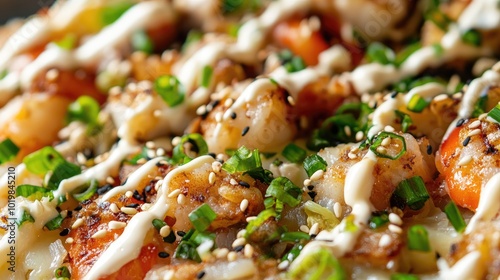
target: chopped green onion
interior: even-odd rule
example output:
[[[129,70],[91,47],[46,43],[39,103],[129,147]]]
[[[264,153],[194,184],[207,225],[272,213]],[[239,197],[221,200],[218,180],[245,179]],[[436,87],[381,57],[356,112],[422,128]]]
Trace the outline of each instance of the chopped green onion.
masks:
[[[410,274],[396,273],[394,274],[392,274],[390,280],[419,280],[419,277],[415,275]]]
[[[287,71],[287,72],[291,73],[299,71],[305,69],[306,67],[305,63],[302,58],[298,56],[294,56],[292,52],[290,50],[286,49],[285,49],[278,54],[279,60],[280,58],[281,63]]]
[[[53,199],[53,195],[51,191],[48,189],[41,187],[32,185],[24,184],[23,185],[19,185],[16,189],[16,196],[21,197],[23,197],[34,200],[40,200],[44,197],[48,197],[51,201]]]
[[[436,43],[432,45],[432,49],[433,48],[435,53],[438,55],[442,55],[444,53],[444,49],[440,43]]]
[[[0,164],[10,161],[15,158],[20,150],[18,146],[17,146],[11,139],[7,138],[1,142],[0,143]]]
[[[185,94],[185,90],[183,86],[177,78],[173,76],[169,75],[162,75],[155,80],[154,85],[154,89],[161,97],[170,107],[174,107],[180,104],[184,101]]]
[[[34,218],[25,210],[24,209],[22,214],[16,221],[16,223],[18,226],[19,227],[26,222],[29,222],[34,223]]]
[[[429,252],[431,249],[429,240],[428,233],[425,227],[421,225],[415,225],[410,227],[407,234],[408,240],[408,246],[409,250]]]
[[[66,161],[52,146],[48,146],[30,154],[23,159],[23,163],[25,164],[27,169],[31,172],[38,175],[43,175],[49,171],[54,170],[57,166]]]
[[[394,63],[395,56],[393,51],[388,47],[381,43],[377,42],[370,44],[367,49],[365,57],[368,63],[378,63],[384,65],[390,64]]]
[[[395,113],[401,123],[401,129],[403,133],[406,133],[413,123],[413,122],[410,116],[409,115],[398,110],[395,110]]]
[[[477,118],[480,115],[484,113],[485,113],[488,101],[488,97],[487,92],[484,95],[480,96],[474,105],[474,107],[473,111],[471,115],[473,118]]]
[[[425,186],[423,179],[419,176],[415,176],[408,179],[401,181],[396,188],[391,198],[391,202],[394,206],[403,207],[406,205],[413,210],[418,210],[423,207],[425,203],[430,197]]]
[[[199,41],[200,41],[203,36],[203,33],[197,30],[193,30],[195,29],[191,30],[190,30],[186,37],[185,41],[182,46],[181,50],[183,51],[181,52],[185,52],[188,47],[193,43]]]
[[[378,135],[374,137],[373,141],[370,147],[369,147],[372,152],[379,157],[383,158],[387,158],[393,160],[399,159],[406,151],[406,143],[404,137],[401,136],[391,132],[381,131]],[[398,140],[401,142],[401,150],[395,155],[391,155],[386,153],[382,153],[377,150],[378,147],[382,144],[383,140],[387,137]]]
[[[282,234],[281,233],[280,241],[283,242],[291,242],[295,243],[300,241],[301,240],[310,240],[311,236],[308,234],[304,232],[286,232]]]
[[[445,14],[438,9],[436,8],[431,11],[427,12],[426,17],[426,19],[431,21],[439,28],[444,31],[448,30],[448,26],[451,22],[451,19]]]
[[[63,278],[71,279],[71,274],[69,270],[66,266],[61,266],[55,271],[55,275],[54,273],[56,279]]]
[[[293,163],[299,163],[303,162],[307,155],[305,150],[293,143],[291,143],[286,146],[282,152],[282,155],[289,161]]]
[[[245,238],[246,237],[247,238],[252,234],[265,222],[269,219],[277,216],[277,214],[274,209],[270,208],[270,209],[263,210],[263,211],[259,213],[257,217],[249,222],[246,228]]]
[[[451,201],[445,206],[444,211],[450,222],[455,229],[458,233],[462,233],[465,230],[466,226],[464,219],[457,206],[453,201]]]
[[[476,46],[480,46],[482,41],[482,37],[480,32],[474,29],[471,29],[467,31],[462,35],[462,39],[465,43],[470,44]]]
[[[79,97],[78,99],[69,105],[68,110],[66,117],[67,122],[78,121],[82,122],[90,126],[94,126],[98,125],[99,121],[98,122],[98,117],[100,110],[100,106],[98,102],[93,98],[89,96],[84,96]]]
[[[0,71],[0,80],[1,80],[7,76],[9,72],[8,71],[7,69],[2,70],[4,71]]]
[[[343,279],[347,279],[346,274],[339,262],[334,256],[331,251],[325,248],[320,248],[312,252],[311,252],[304,257],[301,263],[296,264],[296,266],[289,270],[288,275],[291,279],[303,279],[314,280],[327,279],[332,280]]]
[[[232,37],[237,38],[239,30],[241,27],[241,25],[239,24],[230,24],[228,27],[227,31],[228,35]]]
[[[101,19],[104,26],[111,24],[121,17],[122,14],[126,12],[129,8],[133,6],[133,4],[131,3],[116,3],[118,4],[111,5],[102,9],[101,15]]]
[[[262,165],[259,151],[256,149],[252,151],[243,146],[236,151],[234,155],[230,158],[222,165],[222,169],[226,171],[231,174],[238,172],[243,172],[261,167]]]
[[[162,220],[158,219],[153,219],[152,223],[155,228],[159,233],[161,229],[162,228],[168,224]],[[172,243],[175,242],[176,238],[174,231],[170,231],[170,233],[168,236],[164,237],[163,236],[163,241],[168,243]]]
[[[152,40],[144,30],[136,30],[132,35],[132,36],[131,40],[133,49],[139,51],[149,54],[153,53],[154,49],[154,44]]]
[[[54,42],[57,46],[65,50],[71,50],[75,48],[77,41],[78,38],[77,38],[75,34],[71,33],[70,33],[65,36],[65,37],[58,41]]]
[[[187,259],[195,261],[199,263],[201,262],[201,259],[196,249],[198,247],[197,246],[194,242],[190,241],[181,241],[175,251],[174,256],[175,258],[182,259]]]
[[[302,250],[304,246],[303,244],[297,243],[290,249],[290,251],[282,257],[282,261],[289,261],[290,263],[294,260],[295,260]]]
[[[313,224],[318,223],[319,227],[322,229],[330,230],[340,223],[339,219],[334,215],[332,211],[312,201],[305,201],[303,209],[307,216],[307,223],[310,228]]]
[[[292,207],[296,206],[300,203],[302,196],[302,189],[297,186],[289,179],[285,177],[278,177],[273,180],[268,188],[267,188],[265,196],[268,197],[273,197],[282,202]]]
[[[82,202],[91,198],[96,192],[98,188],[98,181],[96,180],[91,180],[89,184],[86,184],[87,188],[84,192],[76,194],[72,194],[72,195],[77,201]]]
[[[422,47],[422,44],[419,42],[412,44],[403,49],[402,51],[398,53],[395,59],[395,63],[398,67],[404,63],[407,59],[409,57],[418,50]]]
[[[387,212],[385,211],[379,211],[381,212],[376,212],[372,213],[372,217],[370,219],[369,223],[369,227],[372,229],[376,229],[381,227],[389,222],[389,216]]]
[[[54,190],[58,188],[61,181],[72,177],[77,175],[81,173],[81,168],[77,165],[65,161],[57,165],[55,169],[54,169],[46,187],[51,190]]]
[[[326,171],[327,167],[327,162],[320,156],[316,154],[314,154],[306,157],[303,164],[306,172],[309,177],[313,175],[316,171],[321,170]]]
[[[243,6],[245,1],[243,0],[223,0],[222,3],[222,13],[225,14],[232,13],[238,10]]]
[[[45,227],[50,230],[55,230],[61,227],[61,225],[64,219],[61,215],[62,214],[57,214],[59,215],[45,224]]]
[[[189,218],[194,227],[197,231],[201,232],[205,231],[216,218],[217,214],[213,211],[209,205],[205,203],[194,210],[189,214]]]
[[[162,220],[158,219],[153,219],[152,223],[156,230],[157,229],[159,232],[161,229],[162,228],[168,224]]]
[[[247,174],[251,176],[253,178],[260,181],[265,183],[268,184],[273,180],[273,173],[269,170],[259,167],[245,172],[242,174]]]
[[[345,226],[344,230],[348,232],[354,232],[358,231],[358,227],[354,222],[354,215],[350,214],[352,215],[348,215],[345,219]]]
[[[203,137],[203,136],[197,133],[193,133],[182,136],[179,144],[174,147],[172,155],[172,163],[177,164],[183,164],[188,162],[193,159],[186,152],[184,144],[190,143],[192,146],[191,152],[195,152],[198,156],[208,154],[208,146]]]
[[[488,113],[488,117],[492,118],[494,120],[498,123],[500,123],[500,104],[498,104],[489,112]]]
[[[207,65],[203,68],[202,73],[201,86],[205,88],[208,88],[210,84],[212,77],[213,72],[213,68],[212,67]]]
[[[143,159],[148,159],[148,153],[149,149],[148,148],[144,146],[141,150],[141,152],[132,157],[130,160],[127,160],[127,163],[134,165],[137,165],[139,160]]]
[[[429,104],[429,102],[427,101],[418,94],[414,94],[411,98],[407,105],[407,109],[413,112],[419,113],[423,111]]]

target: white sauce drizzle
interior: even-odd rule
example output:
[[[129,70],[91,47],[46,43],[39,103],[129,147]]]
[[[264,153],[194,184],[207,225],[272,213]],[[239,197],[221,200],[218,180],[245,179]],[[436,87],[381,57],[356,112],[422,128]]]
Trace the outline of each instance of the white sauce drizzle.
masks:
[[[461,280],[478,279],[481,274],[483,269],[481,259],[481,253],[477,251],[474,251],[469,253],[459,260],[453,267],[449,268],[443,267],[445,268],[440,267],[439,275],[446,280]]]
[[[169,185],[171,180],[182,173],[188,173],[195,169],[207,164],[211,164],[214,160],[211,156],[201,156],[184,165],[178,167],[167,174],[161,188],[158,192],[157,199],[154,203],[151,208],[146,211],[141,212],[132,217],[121,236],[109,245],[109,246],[101,255],[84,279],[96,279],[115,272],[119,270],[122,266],[138,257],[146,235],[148,231],[152,228],[152,220],[156,218],[160,219],[164,218],[169,208],[166,199],[169,192]]]
[[[500,10],[498,7],[498,1],[494,0],[475,0],[470,3],[462,13],[458,21],[459,28],[465,31],[472,29],[489,30],[498,28],[500,25]]]
[[[478,225],[479,221],[489,221],[493,219],[497,214],[500,209],[500,203],[498,203],[500,200],[500,173],[497,173],[489,180],[485,186],[481,191],[479,203],[475,214],[470,221],[466,229],[465,233],[471,233]]]

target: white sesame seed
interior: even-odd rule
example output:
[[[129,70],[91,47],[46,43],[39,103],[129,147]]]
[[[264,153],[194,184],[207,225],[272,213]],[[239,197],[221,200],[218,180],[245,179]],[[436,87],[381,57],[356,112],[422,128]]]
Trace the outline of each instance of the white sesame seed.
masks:
[[[156,151],[157,156],[161,156],[160,157],[165,155],[166,153],[165,149],[161,148],[158,148]]]
[[[387,153],[387,149],[382,146],[380,146],[376,148],[376,150],[378,153],[385,154]]]
[[[465,155],[467,156],[462,157],[458,163],[458,166],[464,166],[470,163],[473,159],[470,155]]]
[[[389,132],[393,132],[396,130],[391,126],[385,126],[384,131]]]
[[[162,237],[167,237],[171,232],[171,228],[167,225],[166,225],[162,227],[159,232]]]
[[[146,211],[150,209],[152,205],[153,204],[147,203],[145,203],[140,206],[141,210]]]
[[[121,212],[122,212],[128,215],[134,215],[138,212],[137,211],[135,208],[127,207],[122,207],[120,208]]]
[[[303,183],[305,185],[303,186],[307,186],[306,187],[311,185],[311,180],[309,179],[305,179]]]
[[[324,174],[324,171],[320,169],[313,173],[311,177],[310,178],[311,181],[316,181],[322,178]]]
[[[46,72],[45,79],[46,77],[47,81],[52,82],[56,81],[56,80],[59,76],[59,71],[56,69],[50,69],[50,70]]]
[[[389,137],[387,137],[383,139],[381,143],[381,145],[385,147],[389,146],[391,142],[391,138]]]
[[[127,198],[131,198],[133,196],[133,192],[131,191],[127,191],[125,194],[125,195]]]
[[[364,132],[362,131],[358,131],[355,136],[356,141],[358,141],[358,142],[362,140],[364,136]]]
[[[147,151],[146,153],[149,158],[154,158],[156,157],[156,153],[155,150],[147,150]]]
[[[240,230],[237,234],[237,238],[244,237],[246,234],[246,229],[244,229]]]
[[[224,105],[225,107],[229,107],[232,106],[232,105],[234,101],[232,98],[229,98],[224,101]]]
[[[227,255],[227,260],[231,262],[236,260],[237,259],[237,255],[236,252],[232,251],[234,252],[229,252]]]
[[[156,110],[154,110],[153,115],[158,118],[159,117],[162,115],[162,111],[158,109]]]
[[[311,227],[309,231],[309,235],[317,235],[319,231],[319,225],[318,223],[314,223]]]
[[[112,203],[109,208],[111,212],[116,213],[118,213],[120,211],[116,204],[114,203]]]
[[[215,174],[214,172],[210,172],[208,179],[210,185],[213,185],[215,182]]]
[[[359,147],[354,147],[351,149],[351,153],[357,153],[359,151]]]
[[[233,179],[230,179],[230,184],[235,186],[239,184],[238,183],[235,179],[231,178]]]
[[[114,184],[115,182],[114,178],[113,178],[110,176],[109,175],[106,179],[106,182],[109,184]]]
[[[111,229],[120,229],[125,227],[126,225],[126,223],[124,222],[114,221],[110,221],[108,224],[108,228]]]
[[[448,95],[446,94],[441,94],[436,96],[432,99],[436,102],[438,102],[446,100],[448,97]]]
[[[399,234],[401,234],[403,232],[401,228],[401,227],[398,226],[393,224],[390,224],[388,227],[388,229],[392,232]]]
[[[348,156],[350,159],[356,159],[357,157],[357,155],[350,152],[349,151]]]
[[[223,113],[221,112],[217,112],[215,115],[215,121],[219,123],[222,122],[223,117]]]
[[[201,105],[201,106],[197,108],[196,113],[199,116],[203,115],[207,112],[206,107],[205,105]]]
[[[173,138],[172,141],[172,145],[175,146],[176,146],[181,143],[181,137],[177,136]]]
[[[391,239],[389,235],[387,234],[383,234],[380,239],[378,244],[380,248],[381,247],[385,247],[387,246],[391,243]]]
[[[337,218],[341,218],[343,213],[343,209],[342,205],[338,202],[335,202],[333,209],[334,207],[334,213]]]
[[[217,173],[221,171],[221,168],[222,164],[218,161],[214,161],[212,164],[212,170]]]
[[[82,218],[78,218],[72,225],[71,228],[74,229],[75,229],[83,225],[84,221]]]
[[[403,224],[403,223],[402,219],[398,215],[394,213],[390,213],[388,217],[389,221],[393,224],[400,226]]]
[[[251,216],[246,218],[246,222],[249,222],[254,220],[258,217],[254,216]]]
[[[292,96],[288,96],[287,99],[287,100],[290,105],[295,106],[296,104],[294,98]]]
[[[309,227],[306,225],[301,225],[299,228],[300,231],[307,233],[309,233]]]
[[[309,26],[312,32],[317,31],[319,30],[321,26],[321,22],[317,16],[313,16],[309,18],[308,23]]]
[[[229,251],[227,248],[218,248],[214,250],[213,253],[216,257],[217,258],[224,258],[228,255]]]
[[[480,120],[477,120],[473,121],[470,125],[469,123],[468,128],[473,129],[477,128],[481,125],[481,121]]]
[[[141,159],[137,160],[137,164],[144,164],[148,161],[144,158],[139,158]]]
[[[74,241],[74,239],[70,237],[68,237],[65,241],[65,243],[70,244],[72,244]]]
[[[243,237],[239,237],[241,238],[237,238],[232,244],[232,246],[233,248],[247,244],[246,243],[246,239]]]
[[[240,204],[240,209],[243,213],[246,210],[249,204],[249,201],[247,199],[243,199]]]
[[[156,145],[155,144],[153,141],[147,141],[145,144],[145,146],[149,149],[154,149]]]
[[[470,137],[477,135],[479,135],[481,133],[481,129],[475,129],[471,131],[466,135]]]
[[[254,249],[252,245],[248,244],[246,244],[244,248],[244,256],[248,258],[251,258],[252,257],[254,253]]]
[[[98,239],[96,238],[101,238],[105,236],[107,232],[107,231],[103,229],[101,230],[100,230],[94,233],[91,237],[91,238]]]
[[[60,214],[63,219],[67,217],[68,210],[62,210],[60,213]]]
[[[177,203],[180,205],[184,205],[186,201],[186,196],[183,194],[179,194],[177,197]]]
[[[87,159],[83,153],[79,152],[78,154],[77,152],[76,158],[78,163],[83,165],[84,164],[87,162]]]
[[[289,265],[289,261],[287,260],[284,261],[279,263],[277,268],[280,270],[285,270]]]
[[[488,113],[484,113],[480,115],[479,115],[478,119],[481,121],[486,119],[488,117]]]
[[[169,199],[170,198],[177,197],[180,193],[181,192],[180,189],[176,189],[174,190],[168,194]]]
[[[348,126],[344,126],[344,131],[347,136],[351,136],[351,128]]]

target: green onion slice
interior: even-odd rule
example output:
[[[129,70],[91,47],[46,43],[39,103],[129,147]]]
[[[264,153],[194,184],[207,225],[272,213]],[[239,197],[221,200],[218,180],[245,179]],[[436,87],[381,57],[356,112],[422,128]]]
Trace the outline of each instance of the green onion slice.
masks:
[[[470,44],[476,46],[480,46],[482,41],[482,37],[480,32],[479,31],[474,29],[471,29],[467,31],[462,35],[462,39],[465,43]]]
[[[86,184],[87,187],[85,191],[81,193],[76,194],[72,194],[72,195],[77,201],[82,202],[91,198],[96,192],[98,188],[98,181],[96,180],[91,180],[90,183]]]
[[[329,279],[333,280],[342,279],[347,279],[346,274],[340,263],[328,249],[324,248],[319,248],[319,249],[306,255],[300,264],[298,264],[294,267],[288,272],[288,276],[292,279],[305,279],[312,280]]]
[[[430,197],[425,186],[423,179],[419,176],[414,176],[399,183],[394,192],[391,198],[391,204],[403,208],[400,206],[408,205],[409,208],[413,210],[418,210],[422,208],[426,202]]]
[[[154,44],[152,40],[144,30],[136,30],[132,35],[132,36],[131,40],[133,49],[139,51],[149,54],[153,53],[154,49]]]
[[[302,232],[284,232],[286,233],[282,233],[280,239],[281,242],[291,242],[296,243],[300,241],[301,240],[310,240],[310,238],[311,238],[309,234]]]
[[[418,94],[414,94],[411,98],[407,105],[407,109],[413,112],[419,113],[423,111],[429,104],[429,102],[427,101],[419,95]]]
[[[319,227],[322,229],[330,230],[340,223],[339,219],[336,217],[332,211],[312,201],[305,201],[303,209],[307,216],[307,225],[311,226],[316,223],[318,223]]]
[[[413,122],[410,116],[409,115],[398,110],[395,110],[395,113],[401,123],[401,129],[403,133],[406,133],[413,123]]]
[[[154,85],[154,89],[160,96],[170,107],[174,107],[180,104],[184,101],[185,94],[185,90],[183,86],[177,78],[173,76],[169,75],[162,75],[155,80]]]
[[[79,166],[66,161],[62,162],[58,165],[56,167],[53,171],[51,176],[48,182],[47,187],[48,189],[53,190],[57,189],[61,181],[72,177],[77,175],[81,173],[81,169]]]
[[[372,152],[379,157],[383,158],[387,158],[393,160],[399,159],[406,151],[406,143],[404,137],[391,132],[381,131],[378,135],[374,137],[373,141],[370,147],[369,147]],[[388,137],[399,141],[401,146],[401,150],[396,154],[395,155],[391,155],[386,153],[379,152],[377,148],[381,145],[382,141]]]
[[[429,252],[431,249],[429,240],[428,233],[425,227],[421,225],[415,225],[410,227],[407,234],[408,242],[408,248],[409,250],[418,251]]]
[[[174,256],[175,258],[182,259],[186,259],[195,261],[199,263],[201,262],[201,259],[196,249],[198,247],[197,246],[194,242],[190,241],[181,241],[175,251]]]
[[[385,211],[379,211],[381,212],[376,212],[372,213],[372,216],[369,221],[369,226],[371,229],[375,229],[379,228],[383,226],[389,222],[389,216],[387,212]]]
[[[61,266],[55,271],[55,275],[54,273],[56,279],[63,278],[71,279],[71,274],[69,270],[66,266]]]
[[[291,181],[285,177],[278,177],[273,180],[268,188],[267,188],[265,196],[268,197],[273,197],[282,202],[292,207],[296,206],[300,203],[302,196],[302,189],[298,187]]]
[[[304,168],[306,172],[309,177],[313,175],[316,171],[321,170],[326,171],[327,168],[327,164],[325,160],[320,156],[316,154],[315,154],[308,156],[304,161]]]
[[[212,67],[207,65],[203,68],[202,73],[201,86],[205,88],[208,88],[210,84],[212,77],[213,72],[213,68]]]
[[[204,204],[200,206],[194,210],[189,214],[189,218],[195,229],[200,232],[204,232],[208,227],[209,229],[210,224],[216,219],[217,215],[211,208],[208,204],[204,203]]]
[[[383,65],[392,64],[394,63],[395,55],[393,51],[388,47],[383,44],[378,42],[374,42],[369,45],[366,52],[365,59],[370,63],[378,63]]]
[[[419,41],[408,46],[398,53],[395,59],[395,63],[398,67],[404,63],[410,56],[422,47],[422,45]]]
[[[34,219],[26,210],[23,210],[22,216],[21,214],[16,221],[16,223],[18,226],[19,227],[26,222],[29,222],[34,223],[35,220]]]
[[[69,105],[67,114],[66,118],[67,122],[78,121],[82,122],[88,125],[94,125],[94,126],[98,124],[98,117],[100,110],[100,106],[98,102],[93,98],[89,96],[83,96],[78,97],[78,99]]]
[[[282,152],[282,155],[289,161],[293,163],[302,163],[306,157],[307,155],[306,151],[295,144],[291,143],[286,146]]]
[[[133,4],[128,2],[130,2],[131,1],[126,1],[126,3],[119,3],[112,5],[103,8],[101,14],[101,20],[104,26],[111,24],[121,17],[122,14],[126,12],[129,8],[133,6]]]
[[[492,118],[494,120],[498,123],[500,123],[500,104],[498,104],[489,112],[488,113],[488,117]]]
[[[445,206],[444,211],[450,222],[457,232],[461,233],[465,230],[466,226],[464,219],[457,206],[453,201],[451,201]]]
[[[32,185],[24,184],[23,185],[19,185],[16,189],[16,196],[23,197],[34,200],[40,200],[44,197],[48,197],[51,201],[54,198],[52,193],[51,190],[41,187]]]
[[[181,137],[181,141],[178,145],[174,147],[172,155],[172,163],[183,164],[188,162],[194,159],[187,155],[184,144],[189,143],[193,145],[191,151],[196,153],[198,156],[208,154],[208,146],[204,139],[202,135],[197,133],[191,133]]]
[[[24,158],[23,162],[28,170],[33,173],[39,175],[43,175],[49,171],[54,170],[57,166],[66,161],[52,146],[48,146],[30,154]]]
[[[191,30],[190,30],[186,37],[185,41],[182,46],[181,49],[184,53],[189,46],[190,45],[195,42],[200,41],[203,36],[203,33],[197,30],[193,30],[195,29]]]
[[[61,225],[64,219],[59,213],[56,217],[45,224],[45,227],[50,230],[55,230],[61,227]]]
[[[0,143],[0,164],[13,160],[17,155],[20,150],[20,149],[11,139],[7,138],[1,142]]]
[[[251,220],[248,224],[246,228],[246,232],[245,237],[247,238],[252,234],[266,221],[271,218],[273,218],[277,216],[277,214],[275,210],[271,208],[269,209],[263,210],[263,211],[259,213],[256,219]]]
[[[392,274],[390,280],[419,280],[419,277],[415,275],[410,274],[396,273],[394,274]]]
[[[262,166],[260,155],[259,151],[256,149],[252,151],[243,146],[236,151],[234,155],[230,158],[222,165],[222,169],[232,174],[236,172],[243,172],[258,168]]]
[[[478,99],[474,105],[473,111],[471,115],[473,118],[477,118],[478,117],[482,114],[486,112],[487,102],[488,104],[488,97],[487,92],[486,90],[485,94],[481,95]]]

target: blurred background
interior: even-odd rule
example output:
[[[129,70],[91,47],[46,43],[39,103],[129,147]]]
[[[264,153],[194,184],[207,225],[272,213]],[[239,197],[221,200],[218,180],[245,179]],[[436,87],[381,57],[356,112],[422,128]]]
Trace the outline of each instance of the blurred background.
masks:
[[[0,0],[0,24],[4,24],[6,22],[10,19],[18,17],[26,17],[35,13],[43,7],[48,7],[52,5],[56,0]]]

